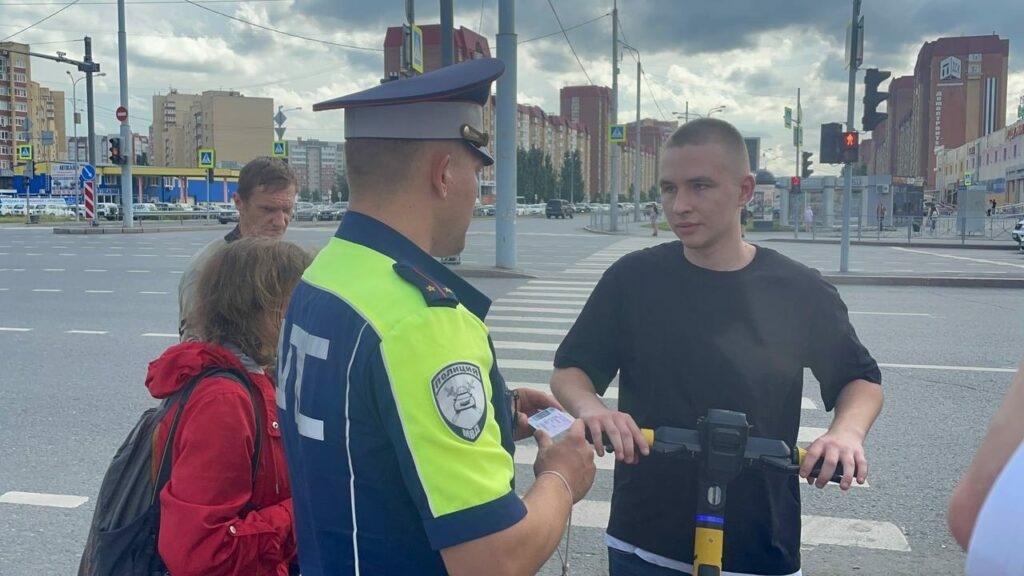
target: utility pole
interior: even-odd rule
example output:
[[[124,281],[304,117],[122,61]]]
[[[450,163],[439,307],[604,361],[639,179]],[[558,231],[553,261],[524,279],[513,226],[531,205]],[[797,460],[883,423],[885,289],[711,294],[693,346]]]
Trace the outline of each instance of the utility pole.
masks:
[[[611,147],[610,154],[610,203],[610,223],[609,232],[618,232],[618,219],[619,215],[618,202],[621,182],[620,175],[621,150],[618,142],[611,142],[608,134],[602,134],[601,138],[605,139]],[[613,46],[612,55],[612,84],[610,114],[610,124],[617,124],[618,120],[617,114],[618,110],[618,66],[619,62],[618,37],[618,23],[617,0],[613,0],[612,23]]]
[[[640,193],[641,183],[641,157],[642,153],[641,140],[641,77],[642,71],[639,53],[637,51],[637,75],[636,98],[636,113],[634,153],[634,215],[633,222],[640,222],[640,211],[641,197]]]
[[[92,53],[92,46],[91,37],[84,37],[84,63],[87,64],[86,74],[87,122],[87,139],[88,160],[91,165],[96,166],[95,133],[94,101],[93,78],[93,72],[99,70],[99,66],[93,66]]]
[[[450,66],[454,63],[453,52],[453,0],[440,0],[440,30],[441,52],[441,63],[442,67]]]
[[[856,78],[860,57],[859,51],[860,19],[861,0],[853,0],[853,5],[851,27],[849,36],[850,46],[848,95],[847,130],[853,132],[854,126]],[[852,163],[846,162],[845,167],[845,178],[843,202],[843,216],[841,242],[840,267],[840,273],[849,272],[850,222],[852,211]]]
[[[124,162],[121,166],[121,192],[124,216],[123,221],[123,227],[134,228],[133,208],[132,210],[133,198],[132,166],[134,162],[133,139],[129,120],[127,116],[120,126],[120,135],[123,150],[121,154],[124,158]],[[120,96],[121,104],[126,110],[129,108],[126,37],[125,26],[125,0],[118,0],[118,39]]]
[[[497,38],[497,56],[505,63],[506,71],[497,81],[496,108],[495,170],[497,199],[496,204],[496,268],[514,269],[517,265],[516,254],[516,207],[517,185],[516,128],[517,100],[517,38],[515,30],[515,0],[498,0],[499,10],[499,32]]]
[[[800,148],[802,128],[801,89],[797,89],[797,100],[796,117],[794,129],[794,138],[793,142],[796,150],[795,157],[795,177],[800,178]],[[806,209],[806,194],[804,191],[803,196],[804,206],[802,206],[803,210],[797,210],[794,224],[794,238],[799,238],[799,230],[800,226],[803,222],[803,215]],[[795,205],[796,198],[791,195],[790,201]],[[803,189],[803,184],[801,181],[801,192]]]

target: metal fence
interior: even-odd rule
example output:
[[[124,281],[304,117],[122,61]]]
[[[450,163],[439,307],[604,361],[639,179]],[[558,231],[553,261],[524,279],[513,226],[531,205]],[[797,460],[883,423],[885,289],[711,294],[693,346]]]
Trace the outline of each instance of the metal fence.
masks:
[[[861,217],[854,217],[850,222],[851,238],[858,240],[885,240],[891,242],[905,241],[911,243],[924,239],[958,241],[963,244],[982,241],[1016,243],[1012,233],[1021,216],[1000,214],[993,216],[971,217],[961,217],[955,214],[932,217],[923,216],[886,218],[881,224],[875,219],[868,219]],[[832,226],[827,226],[819,219],[815,217],[813,227],[808,227],[802,222],[798,233],[799,237],[824,238],[841,238],[841,220],[835,220]]]
[[[589,228],[593,230],[605,232],[610,232],[611,228],[612,220],[610,211],[594,211],[590,213],[590,223]],[[620,210],[618,214],[618,222],[617,231],[620,232],[628,233],[633,222],[633,216],[632,211]],[[649,223],[649,219],[645,219],[645,221]]]

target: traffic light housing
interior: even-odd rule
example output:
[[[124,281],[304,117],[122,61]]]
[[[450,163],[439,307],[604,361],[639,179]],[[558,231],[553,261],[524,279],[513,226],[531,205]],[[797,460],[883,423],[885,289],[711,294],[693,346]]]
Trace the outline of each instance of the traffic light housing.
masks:
[[[802,154],[802,168],[801,177],[805,179],[810,177],[814,172],[811,168],[812,165],[811,158],[814,154],[812,152],[804,151]]]
[[[843,125],[839,123],[827,123],[821,125],[820,138],[820,146],[819,161],[825,164],[843,164],[840,142],[843,129]]]
[[[801,194],[801,179],[798,175],[791,178],[791,182],[790,193],[793,194]]]
[[[120,138],[109,138],[109,150],[110,154],[109,159],[111,163],[117,165],[124,164],[124,158],[121,154]]]
[[[878,90],[879,84],[891,76],[891,72],[877,69],[866,69],[864,78],[865,86],[865,92],[863,100],[864,108],[864,115],[862,119],[863,130],[866,132],[872,131],[876,126],[886,119],[888,115],[884,113],[877,112],[878,105],[889,98],[890,94],[887,92],[882,92]]]
[[[206,182],[209,183],[213,183],[214,181],[214,171],[212,168],[208,168],[207,170],[206,168]]]
[[[846,131],[841,134],[840,146],[843,163],[854,163],[858,162],[859,156],[859,133],[855,131]]]

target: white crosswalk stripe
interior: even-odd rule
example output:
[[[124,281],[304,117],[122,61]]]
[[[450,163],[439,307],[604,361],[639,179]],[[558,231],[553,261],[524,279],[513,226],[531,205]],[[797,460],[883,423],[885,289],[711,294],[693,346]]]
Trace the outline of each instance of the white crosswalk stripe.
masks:
[[[549,379],[553,370],[554,353],[584,306],[599,278],[609,266],[633,251],[657,244],[659,239],[629,238],[570,265],[560,275],[527,281],[493,303],[487,322],[498,357],[498,364],[510,388],[530,388],[550,393]],[[806,515],[802,517],[804,550],[824,545],[902,552],[910,550],[909,541],[898,526],[885,520],[885,514],[880,511],[873,520],[840,517],[841,513],[830,515]],[[579,528],[592,530],[595,550],[603,551],[600,534],[607,525],[610,506],[609,493],[592,495],[575,506],[572,524]],[[523,476],[523,486],[528,486],[537,448],[532,438],[518,444],[514,460]],[[824,424],[821,400],[803,396],[801,400],[801,410],[809,424]],[[808,425],[799,427],[798,444],[806,446],[826,432],[826,428]],[[597,458],[598,477],[606,486],[614,469],[614,455]],[[621,393],[616,378],[603,395],[603,401],[615,407]],[[950,369],[954,368],[892,364],[892,368],[917,369]],[[871,489],[870,484],[859,485],[854,481],[852,494]],[[817,490],[801,481],[802,490]],[[826,490],[839,490],[834,485]]]

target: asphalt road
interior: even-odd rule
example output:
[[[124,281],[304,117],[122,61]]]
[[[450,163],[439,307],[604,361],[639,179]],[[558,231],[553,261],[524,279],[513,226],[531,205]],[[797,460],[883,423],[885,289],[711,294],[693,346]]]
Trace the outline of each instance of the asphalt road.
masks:
[[[56,236],[46,229],[0,228],[0,358],[2,362],[0,465],[0,575],[74,574],[102,474],[113,453],[142,410],[153,404],[142,383],[147,363],[176,340],[176,292],[179,275],[193,252],[228,227],[208,231],[135,235]],[[993,289],[846,286],[840,288],[861,338],[882,364],[887,406],[869,438],[870,484],[842,493],[833,487],[820,491],[804,486],[804,573],[809,575],[900,574],[962,574],[963,556],[947,533],[944,516],[948,494],[969,462],[1019,362],[1024,302],[1015,290]],[[623,237],[590,234],[580,229],[587,219],[562,221],[522,218],[517,223],[519,267],[534,274],[536,279],[474,279],[495,301],[489,322],[507,381],[545,387],[554,350],[600,273],[621,254],[669,238]],[[1019,274],[1024,261],[1015,252],[923,248],[924,253],[872,246],[851,248],[851,268],[874,272],[880,267],[944,274]],[[592,492],[575,510],[570,555],[573,574],[607,574],[601,529],[611,492],[611,471],[604,461]],[[758,237],[756,241],[823,270],[837,269],[839,246],[773,243]],[[465,266],[494,264],[494,220],[475,220],[463,258]],[[812,377],[807,377],[802,424],[808,436],[829,424]],[[321,246],[334,228],[293,226],[289,238],[306,245]],[[5,504],[13,492],[75,496],[62,509],[54,498],[41,497],[47,505]],[[529,440],[516,452],[520,489],[532,481]],[[558,574],[553,560],[542,573]]]

